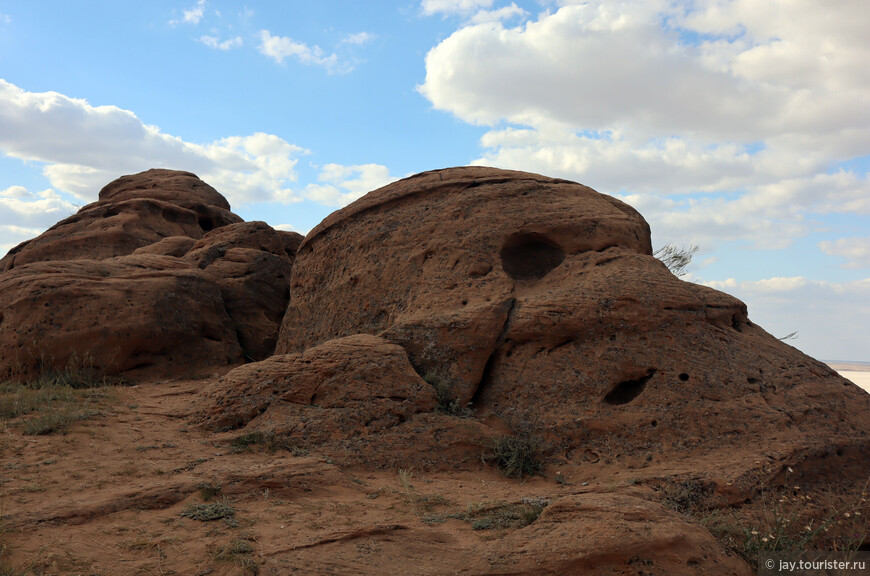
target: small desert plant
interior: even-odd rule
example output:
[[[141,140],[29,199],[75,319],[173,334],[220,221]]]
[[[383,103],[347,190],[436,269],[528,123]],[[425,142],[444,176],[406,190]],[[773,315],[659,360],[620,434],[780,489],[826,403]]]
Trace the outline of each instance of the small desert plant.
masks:
[[[653,255],[663,263],[675,276],[680,277],[686,274],[685,268],[691,263],[694,254],[699,251],[699,246],[695,245],[679,248],[676,245],[668,244],[656,250]]]
[[[539,436],[535,434],[532,427],[526,420],[522,420],[514,435],[502,435],[491,438],[486,444],[482,459],[486,462],[493,462],[505,476],[520,478],[541,473],[543,469],[543,456],[546,446],[544,440]]]
[[[28,420],[24,423],[23,430],[23,435],[46,435],[65,432],[73,423],[90,419],[99,414],[99,411],[86,409],[63,409],[56,412],[51,412],[37,416]]]
[[[242,452],[250,449],[254,446],[261,446],[272,452],[279,450],[284,450],[288,451],[295,456],[304,456],[308,454],[308,450],[301,446],[293,439],[286,435],[279,434],[272,430],[270,431],[256,431],[243,434],[234,438],[230,442],[230,446],[234,452]]]
[[[406,501],[411,504],[416,514],[420,516],[430,513],[437,507],[449,505],[449,501],[444,497],[440,495],[426,494],[419,493],[411,483],[413,472],[410,470],[399,469],[399,480]]]
[[[537,498],[524,498],[520,503],[507,503],[499,502],[493,503],[483,502],[475,504],[469,504],[464,511],[450,514],[428,517],[427,521],[432,523],[441,522],[447,519],[457,519],[469,523],[473,530],[483,530],[513,528],[521,528],[527,526],[537,520],[544,508],[549,504],[548,500]]]
[[[472,416],[472,412],[470,404],[462,405],[459,400],[451,395],[449,388],[437,374],[430,372],[423,376],[424,381],[431,385],[435,389],[437,402],[435,412],[452,416],[468,418]]]
[[[464,519],[471,522],[473,530],[480,530],[524,527],[534,522],[541,514],[543,506],[521,503],[501,506],[484,511],[471,512]]]
[[[867,490],[865,486],[858,503],[846,510],[833,511],[824,510],[821,516],[812,496],[802,494],[796,486],[794,492],[782,491],[776,494],[761,493],[761,510],[749,511],[739,515],[733,510],[728,517],[717,509],[700,519],[717,538],[751,565],[757,565],[759,555],[772,552],[800,552],[808,550],[829,550],[841,552],[855,552],[867,538],[863,515],[868,507]],[[836,537],[828,532],[840,533]]]
[[[211,503],[202,503],[188,504],[181,513],[181,517],[186,517],[191,519],[206,522],[221,519],[233,519],[235,516],[235,508],[232,506],[223,502],[215,502]]]
[[[0,420],[20,420],[25,435],[40,435],[65,432],[72,423],[92,418],[100,413],[96,406],[109,395],[105,388],[114,382],[104,378],[85,377],[78,367],[65,371],[45,371],[36,379],[22,383],[7,382],[0,384]]]
[[[74,352],[63,367],[59,369],[52,367],[44,367],[41,371],[39,380],[56,385],[67,386],[74,389],[101,388],[111,385],[117,385],[125,383],[117,378],[111,378],[100,374],[93,356],[89,354],[78,354]]]
[[[215,561],[233,564],[242,568],[246,573],[254,575],[259,574],[259,568],[258,561],[253,556],[255,549],[251,542],[245,539],[234,539],[227,545],[215,550],[212,554]]]
[[[204,502],[207,502],[219,495],[221,492],[221,486],[219,483],[203,482],[197,485],[200,496]]]
[[[662,503],[664,506],[684,515],[690,516],[694,516],[706,509],[707,502],[711,492],[710,487],[698,480],[692,479],[671,483],[664,487],[662,491],[664,496]]]

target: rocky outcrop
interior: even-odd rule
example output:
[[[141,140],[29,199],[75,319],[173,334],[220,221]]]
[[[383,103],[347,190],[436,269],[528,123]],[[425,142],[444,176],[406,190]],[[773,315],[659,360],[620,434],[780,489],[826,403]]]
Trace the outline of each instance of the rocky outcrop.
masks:
[[[98,509],[113,512],[163,492],[178,504],[196,487],[219,486],[267,520],[253,525],[264,573],[391,573],[411,569],[426,574],[751,574],[752,554],[765,548],[750,537],[780,528],[784,517],[804,536],[815,528],[828,550],[859,546],[866,527],[869,395],[752,323],[743,302],[715,290],[679,280],[652,256],[648,224],[632,207],[579,184],[532,174],[484,168],[457,168],[419,174],[375,191],[327,218],[306,237],[276,231],[261,222],[242,223],[219,194],[188,172],[152,171],[120,179],[102,190],[99,201],[0,259],[0,370],[24,376],[86,356],[104,373],[214,374],[211,382],[186,382],[190,398],[173,407],[173,383],[154,383],[146,412],[201,455],[162,452],[159,474],[191,473],[183,482],[154,491],[119,490]],[[536,461],[541,476],[524,483],[499,477],[480,461]],[[276,440],[254,456],[237,453],[235,446],[256,438]],[[176,523],[192,542],[215,534]],[[725,511],[732,522],[719,526],[701,523]],[[116,424],[129,432],[128,412],[118,412]],[[178,417],[190,418],[202,428],[190,432]],[[211,484],[201,483],[200,463],[208,466]],[[133,449],[177,446],[156,440]],[[325,487],[308,477],[327,470]],[[305,449],[313,454],[307,465],[295,459]],[[46,451],[26,465],[45,466]],[[111,454],[135,445],[125,439]]]
[[[37,237],[14,248],[0,262],[0,342],[5,352],[0,360],[0,372],[27,378],[44,367],[63,368],[73,359],[86,361],[100,372],[111,374],[137,369],[178,374],[207,373],[249,360],[270,357],[289,296],[289,278],[300,235],[276,230],[261,222],[242,222],[219,193],[191,173],[166,170],[151,170],[114,181],[101,190],[99,199]]]
[[[241,222],[241,218],[231,212],[228,202],[210,186],[191,173],[169,170],[154,169],[135,175],[125,176],[109,184],[101,190],[98,201],[83,207],[74,215],[56,224],[44,233],[13,248],[0,262],[0,272],[33,262],[84,259],[99,260],[126,255],[169,237],[179,236],[198,239],[209,231],[231,223]]]
[[[412,414],[432,411],[436,405],[435,391],[415,373],[403,349],[379,337],[368,335],[356,335],[330,341],[299,353],[273,356],[267,360],[239,367],[226,374],[207,395],[209,410],[199,421],[208,427],[219,431],[240,428],[269,409],[291,405],[309,416],[297,418],[300,430],[291,430],[298,436],[309,441],[374,433],[403,421]],[[325,425],[324,420],[341,420],[332,426]],[[332,412],[341,414],[341,418],[332,418]]]
[[[415,372],[403,348],[377,336],[359,334],[331,340],[298,353],[276,355],[264,361],[247,364],[233,369],[204,392],[202,406],[195,416],[197,424],[218,432],[243,428],[264,430],[294,439],[299,445],[320,448],[344,463],[363,463],[379,466],[444,464],[449,461],[458,468],[475,459],[486,436],[493,434],[482,423],[438,413],[437,391]]]
[[[652,459],[674,459],[743,442],[760,454],[762,437],[765,451],[783,456],[810,445],[822,451],[845,443],[869,448],[865,415],[870,408],[870,396],[823,365],[773,337],[749,320],[745,304],[729,295],[679,279],[651,254],[649,227],[637,211],[619,201],[575,183],[532,174],[484,168],[456,168],[420,174],[379,189],[328,217],[305,238],[297,253],[291,281],[292,298],[279,336],[278,353],[295,353],[356,332],[377,335],[403,347],[417,372],[441,383],[461,406],[470,401],[477,418],[513,428],[532,426],[565,458],[582,460],[589,451],[643,464]]]

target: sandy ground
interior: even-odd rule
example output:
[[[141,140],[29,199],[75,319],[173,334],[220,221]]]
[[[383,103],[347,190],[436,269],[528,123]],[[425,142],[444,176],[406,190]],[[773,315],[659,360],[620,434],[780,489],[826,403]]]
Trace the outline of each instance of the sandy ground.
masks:
[[[341,467],[319,453],[297,455],[255,447],[239,452],[230,446],[234,433],[212,434],[189,425],[187,419],[204,381],[155,382],[115,390],[97,418],[76,424],[65,434],[25,437],[14,422],[0,428],[0,574],[29,575],[91,574],[130,575],[357,574],[456,574],[483,544],[509,536],[517,528],[475,529],[474,522],[500,518],[501,511],[521,506],[524,498],[551,500],[577,492],[643,491],[646,498],[655,498],[653,490],[640,485],[647,470],[627,470],[614,463],[561,470],[563,482],[548,478],[508,479],[484,465],[473,470],[428,474],[415,470],[385,470]],[[233,516],[202,522],[184,515],[190,507],[217,503],[229,507]],[[652,475],[669,475],[674,472],[658,470]]]
[[[188,423],[205,381],[185,380],[151,383],[116,389],[99,405],[100,415],[72,426],[65,434],[25,436],[19,422],[0,423],[0,574],[48,576],[66,574],[136,575],[355,574],[513,574],[506,551],[531,544],[518,536],[524,528],[497,524],[529,501],[551,501],[580,494],[625,495],[652,502],[660,499],[654,487],[658,479],[686,477],[698,470],[724,468],[745,470],[743,459],[755,456],[728,448],[679,463],[657,460],[636,465],[619,461],[619,455],[563,466],[544,477],[508,480],[488,466],[429,474],[422,471],[340,466],[321,453],[298,454],[256,446],[239,451],[230,444],[239,433],[210,434]],[[218,504],[231,515],[207,521],[191,516],[191,511]],[[608,520],[591,531],[615,539],[622,529]],[[742,477],[722,478],[721,486],[741,485]],[[839,504],[819,501],[819,510],[834,510]],[[765,473],[770,473],[782,463],[771,462]]]

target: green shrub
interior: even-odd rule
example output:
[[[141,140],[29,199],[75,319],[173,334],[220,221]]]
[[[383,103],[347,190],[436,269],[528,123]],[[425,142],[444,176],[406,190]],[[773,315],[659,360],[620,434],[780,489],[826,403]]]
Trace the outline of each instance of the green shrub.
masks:
[[[462,405],[459,400],[451,395],[449,388],[437,374],[430,372],[423,376],[423,380],[435,388],[437,404],[434,412],[453,416],[468,418],[473,415],[470,403]]]
[[[259,574],[259,567],[257,559],[253,555],[255,550],[253,545],[248,540],[242,539],[234,539],[229,544],[218,549],[212,553],[213,557],[216,562],[230,563],[240,567],[247,573],[254,575]]]
[[[181,517],[186,517],[191,519],[206,522],[221,519],[231,519],[235,517],[235,511],[234,507],[223,502],[215,502],[211,503],[196,503],[188,504],[181,513]]]
[[[234,438],[230,442],[230,446],[234,452],[242,452],[248,450],[254,446],[262,446],[271,452],[279,450],[285,450],[296,456],[304,456],[308,454],[308,450],[296,443],[296,441],[287,435],[279,434],[273,431],[256,431],[243,434]]]
[[[504,435],[491,438],[486,444],[483,458],[484,462],[493,462],[506,477],[516,477],[531,476],[541,473],[543,469],[543,453],[545,445],[543,440],[526,427],[522,427],[514,436]]]
[[[204,502],[207,502],[221,493],[222,486],[218,483],[202,482],[197,486],[200,496]]]
[[[484,530],[514,528],[521,528],[529,525],[537,520],[544,508],[549,504],[548,500],[537,498],[524,499],[519,503],[489,503],[469,504],[467,510],[462,512],[438,516],[429,516],[426,521],[433,522],[442,522],[447,519],[458,519],[471,524],[473,530]]]
[[[68,369],[60,370],[46,369],[35,379],[25,382],[5,382],[0,385],[0,420],[19,422],[25,435],[41,435],[65,432],[72,423],[90,419],[101,413],[97,406],[108,397],[107,387],[118,383],[119,381],[98,376],[93,369],[83,367],[82,361],[74,358],[70,360]]]

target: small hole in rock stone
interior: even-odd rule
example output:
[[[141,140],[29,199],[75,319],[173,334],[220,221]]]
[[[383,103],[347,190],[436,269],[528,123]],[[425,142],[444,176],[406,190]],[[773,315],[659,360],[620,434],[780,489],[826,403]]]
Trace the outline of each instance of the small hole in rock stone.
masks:
[[[555,243],[540,234],[534,233],[515,234],[507,239],[500,252],[503,268],[510,277],[516,280],[533,280],[542,278],[555,268],[563,261],[565,256],[563,250]]]
[[[689,380],[689,375],[686,373],[680,373],[678,377],[680,381],[681,381],[685,382]]]
[[[652,420],[651,422],[651,426],[654,427],[658,426],[657,425],[657,421],[656,420]]]

